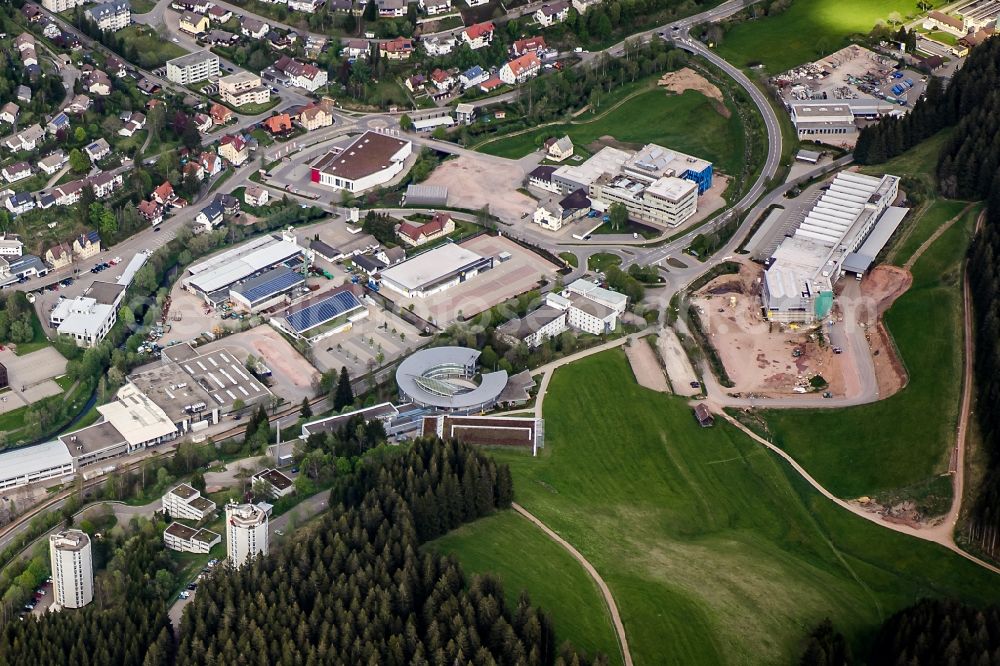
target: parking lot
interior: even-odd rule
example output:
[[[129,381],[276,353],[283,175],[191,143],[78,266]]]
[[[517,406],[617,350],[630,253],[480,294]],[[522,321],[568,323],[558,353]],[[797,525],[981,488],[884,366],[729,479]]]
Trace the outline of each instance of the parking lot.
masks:
[[[418,330],[394,314],[385,311],[365,299],[370,316],[355,323],[351,329],[319,340],[313,347],[314,364],[322,371],[338,371],[345,366],[353,377],[367,372],[373,367],[383,365],[411,352],[423,343]]]
[[[262,361],[272,373],[270,379],[270,390],[290,403],[298,403],[305,397],[313,398],[320,378],[319,374],[305,358],[275,330],[269,325],[263,324],[244,332],[234,334],[221,339],[198,347],[198,352],[203,354],[224,348],[244,363],[251,354]]]
[[[484,235],[462,242],[461,246],[481,255],[494,257],[494,268],[443,291],[423,298],[407,298],[396,292],[385,290],[383,294],[406,309],[412,306],[415,313],[442,328],[453,322],[461,315],[468,318],[520,294],[535,288],[542,279],[554,280],[558,266],[505,237]],[[510,253],[510,259],[502,263],[497,257],[504,252]]]
[[[0,395],[0,413],[4,413],[48,397],[62,393],[62,389],[52,380],[66,373],[67,360],[53,347],[46,347],[22,356],[18,356],[8,349],[0,350],[0,362],[7,368],[10,390]]]

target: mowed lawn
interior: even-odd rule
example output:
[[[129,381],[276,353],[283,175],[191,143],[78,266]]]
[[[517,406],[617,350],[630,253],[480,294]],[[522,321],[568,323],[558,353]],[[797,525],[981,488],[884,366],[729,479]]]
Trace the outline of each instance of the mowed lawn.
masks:
[[[542,608],[553,617],[558,644],[567,641],[591,655],[601,652],[607,655],[611,664],[620,664],[622,660],[607,607],[595,583],[577,561],[533,524],[511,510],[478,520],[466,525],[427,545],[429,549],[456,556],[467,575],[491,573],[502,579],[509,605],[515,607],[522,591],[527,591],[533,604]]]
[[[661,89],[652,89],[632,97],[614,109],[592,117],[585,113],[575,122],[544,126],[536,130],[491,141],[476,147],[479,151],[498,156],[518,159],[539,148],[546,137],[569,135],[576,146],[585,146],[605,136],[610,136],[620,142],[637,144],[654,143],[712,161],[720,169],[728,173],[737,173],[743,154],[743,128],[737,115],[726,118],[718,112],[712,100],[695,91],[686,91],[680,95],[671,94]]]
[[[881,620],[922,596],[952,596],[978,602],[1000,599],[999,579],[943,549],[891,532],[834,506],[799,480],[784,463],[735,429],[719,421],[714,428],[700,429],[685,401],[644,389],[635,383],[622,350],[611,350],[558,369],[545,399],[546,445],[540,458],[505,451],[492,454],[513,467],[516,499],[581,551],[607,580],[622,614],[636,664],[772,664],[797,662],[805,633],[827,616],[857,644],[866,639]]]
[[[967,247],[974,217],[970,214],[939,237],[914,264],[912,287],[885,313],[885,322],[901,355],[910,379],[903,391],[873,404],[839,410],[774,410],[762,412],[774,434],[774,442],[786,450],[818,480],[839,497],[853,498],[927,484],[934,476],[947,472],[948,454],[953,445],[962,377],[962,334],[961,263]]]
[[[787,10],[774,16],[740,23],[730,28],[716,49],[719,55],[740,68],[753,63],[762,63],[770,74],[777,74],[804,63],[816,60],[844,46],[851,35],[869,33],[879,20],[884,20],[896,11],[904,18],[916,12],[913,0],[795,0]]]

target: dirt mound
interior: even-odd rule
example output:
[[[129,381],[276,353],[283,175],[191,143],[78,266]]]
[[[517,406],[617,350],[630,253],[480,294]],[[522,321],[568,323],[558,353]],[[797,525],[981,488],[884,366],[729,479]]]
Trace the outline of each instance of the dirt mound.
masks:
[[[908,381],[908,376],[890,335],[884,325],[882,315],[912,285],[912,274],[907,270],[896,266],[879,265],[864,277],[861,283],[862,294],[873,302],[875,322],[867,321],[870,326],[869,341],[872,352],[880,399],[886,398],[902,389]]]
[[[715,285],[705,291],[710,294],[716,295],[729,294],[745,294],[743,282],[730,281]]]
[[[730,110],[725,105],[723,96],[719,88],[710,82],[700,74],[689,68],[685,67],[677,71],[664,74],[658,81],[658,85],[672,92],[680,94],[688,90],[693,90],[702,94],[715,102],[716,109],[722,116],[729,118],[731,114]]]

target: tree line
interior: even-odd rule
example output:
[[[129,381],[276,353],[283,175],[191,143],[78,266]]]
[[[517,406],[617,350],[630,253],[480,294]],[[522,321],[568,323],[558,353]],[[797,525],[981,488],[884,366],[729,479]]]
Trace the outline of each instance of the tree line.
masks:
[[[514,607],[508,605],[500,582],[490,577],[466,578],[456,560],[420,549],[421,544],[467,521],[510,505],[512,495],[508,471],[469,446],[423,438],[404,449],[377,448],[360,460],[354,474],[342,477],[331,492],[331,508],[318,527],[281,550],[240,569],[206,580],[183,616],[177,664],[234,663],[277,664],[315,663],[374,664],[435,663],[515,664],[593,663],[570,646],[556,647],[552,620],[523,596]]]
[[[988,666],[1000,662],[1000,607],[992,606],[981,609],[950,600],[925,599],[897,613],[884,622],[877,632],[870,646],[855,656],[845,637],[837,631],[830,621],[826,620],[816,627],[807,639],[805,648],[800,660],[800,666]]]

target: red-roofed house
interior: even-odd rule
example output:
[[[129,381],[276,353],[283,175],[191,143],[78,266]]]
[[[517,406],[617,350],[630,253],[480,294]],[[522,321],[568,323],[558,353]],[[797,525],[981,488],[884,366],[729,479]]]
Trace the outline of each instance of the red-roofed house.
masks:
[[[497,76],[492,76],[482,83],[480,85],[480,90],[485,93],[488,93],[498,88],[503,85],[503,81]]]
[[[387,40],[379,42],[379,55],[390,60],[408,60],[413,52],[414,49],[412,40],[404,37],[399,37],[392,40]]]
[[[530,52],[536,53],[546,49],[546,45],[544,37],[540,36],[534,36],[527,38],[521,39],[514,42],[511,48],[511,52],[513,56],[518,57]]]
[[[437,89],[443,91],[450,89],[455,83],[454,77],[444,70],[436,69],[431,73],[431,79]]]
[[[283,135],[292,131],[293,127],[290,115],[286,113],[282,113],[271,117],[263,121],[262,123],[269,133],[273,135]]]
[[[219,155],[235,166],[240,166],[248,160],[249,156],[249,150],[247,145],[242,138],[236,135],[226,135],[221,139],[218,151]]]
[[[173,201],[176,197],[172,184],[168,181],[164,181],[161,185],[155,188],[152,194],[152,199],[162,205],[166,205]]]
[[[184,176],[189,178],[193,177],[199,181],[203,180],[205,175],[204,169],[198,160],[189,160],[184,166],[183,171]]]
[[[221,172],[223,168],[221,157],[215,153],[205,151],[200,155],[199,160],[205,173],[209,178]]]
[[[412,246],[417,246],[453,232],[456,224],[448,213],[436,213],[431,220],[421,225],[413,224],[404,220],[397,232],[402,241]]]
[[[492,41],[494,30],[494,24],[491,22],[473,24],[461,33],[462,40],[469,45],[470,49],[474,50],[488,46]]]
[[[159,224],[163,218],[163,207],[155,201],[151,200],[145,200],[140,202],[137,208],[140,215],[152,225]]]
[[[218,103],[216,103],[211,106],[209,113],[213,122],[217,125],[222,125],[228,122],[232,119],[233,113],[230,109]]]
[[[528,53],[506,63],[499,71],[499,78],[505,83],[512,85],[519,84],[537,75],[541,69],[542,63],[534,53]]]

